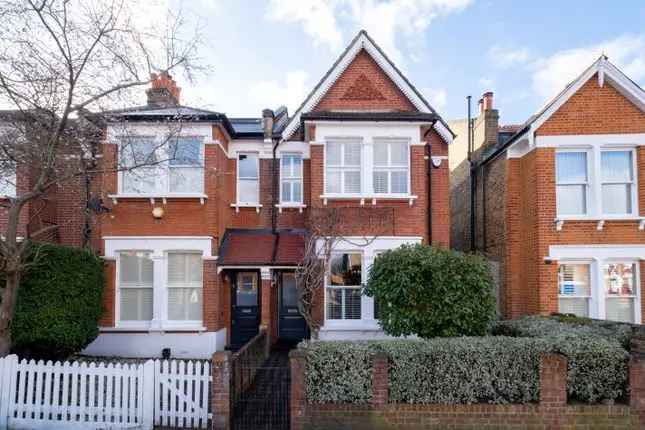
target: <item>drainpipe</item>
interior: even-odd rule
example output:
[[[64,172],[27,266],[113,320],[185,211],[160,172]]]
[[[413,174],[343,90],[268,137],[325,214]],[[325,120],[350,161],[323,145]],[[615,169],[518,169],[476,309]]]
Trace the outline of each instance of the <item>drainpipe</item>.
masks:
[[[476,232],[476,201],[475,197],[476,189],[476,164],[471,157],[474,150],[474,133],[471,114],[471,96],[467,96],[467,117],[468,139],[468,159],[470,166],[470,243],[471,252],[476,250],[476,240],[475,236]]]
[[[273,139],[272,158],[272,199],[271,209],[272,211],[272,231],[275,235],[277,231],[277,210],[276,206],[278,203],[278,182],[279,166],[277,166],[277,158],[276,154],[277,152],[277,148],[280,143],[280,139]]]
[[[431,245],[432,237],[432,172],[431,174],[433,168],[431,143],[428,139],[425,146],[426,150],[427,164],[427,168],[428,184],[427,191],[428,213],[427,218],[428,240],[428,245]],[[424,138],[426,138],[428,134],[433,128],[437,121],[438,120],[434,120],[428,130],[424,134]]]

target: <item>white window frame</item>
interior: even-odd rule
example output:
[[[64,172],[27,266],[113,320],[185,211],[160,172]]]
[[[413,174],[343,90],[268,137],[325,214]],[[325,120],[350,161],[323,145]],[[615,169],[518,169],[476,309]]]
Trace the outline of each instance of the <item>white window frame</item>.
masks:
[[[239,151],[236,155],[236,205],[241,206],[251,206],[255,207],[260,205],[260,155],[258,152],[250,151]],[[249,179],[240,177],[240,155],[252,155],[256,156],[256,168],[257,176],[255,180],[257,181],[257,196],[255,202],[247,201],[240,201],[240,180],[251,180]]]
[[[635,264],[635,294],[633,298],[635,302],[634,309],[634,324],[641,324],[642,319],[641,310],[641,284],[640,259],[632,257],[617,257],[610,255],[591,258],[561,258],[557,260],[558,265],[563,264],[589,264],[590,268],[590,286],[591,296],[589,299],[589,317],[591,318],[604,320],[606,318],[605,305],[607,296],[604,290],[604,283],[603,266],[612,263]],[[558,312],[559,310],[559,286],[556,278],[556,286],[558,297]]]
[[[555,148],[556,155],[555,164],[557,160],[557,154],[563,152],[587,152],[587,209],[585,214],[567,215],[557,213],[557,204],[556,208],[556,221],[575,220],[641,220],[645,218],[639,215],[639,200],[638,153],[636,144],[615,144],[596,143],[587,145],[560,145]],[[605,214],[602,207],[602,153],[611,151],[627,152],[632,151],[632,183],[631,203],[632,209],[631,213],[621,214]],[[558,181],[556,176],[554,180],[557,192]],[[554,168],[554,174],[557,174],[557,163]]]
[[[579,295],[566,295],[560,294],[559,277],[557,281],[558,293],[558,311],[560,310],[559,305],[560,299],[587,299],[588,317],[591,317],[592,313],[592,305],[596,305],[592,302],[594,294],[593,287],[593,279],[594,275],[593,270],[593,260],[568,260],[566,261],[558,261],[558,270],[560,265],[585,265],[589,267],[589,295],[585,296]]]
[[[0,199],[5,198],[13,198],[17,196],[17,177],[15,169],[14,171],[6,175],[0,179]]]
[[[155,289],[155,276],[156,276],[154,268],[154,251],[150,249],[120,249],[116,255],[115,292],[115,302],[114,306],[115,324],[120,327],[124,327],[141,328],[139,327],[149,328],[154,318],[154,312],[156,304]],[[153,263],[153,280],[151,286],[145,285],[131,285],[123,286],[121,283],[121,254],[124,252],[145,252],[150,254],[150,258]],[[121,289],[140,289],[142,288],[149,288],[153,294],[153,301],[152,305],[153,309],[151,320],[121,320]]]
[[[361,197],[365,188],[365,159],[364,148],[365,146],[361,137],[339,137],[327,139],[323,149],[324,156],[323,177],[323,191],[325,195],[332,196],[346,196]],[[358,167],[354,166],[345,166],[345,144],[356,144],[360,145],[360,162]],[[358,172],[360,180],[360,190],[356,193],[349,193],[345,192],[345,172]],[[341,173],[340,192],[332,193],[327,193],[327,187],[328,171],[330,169]],[[327,144],[331,143],[340,145],[340,165],[330,165],[327,156]]]
[[[363,295],[361,293],[361,318],[353,319],[344,318],[334,319],[328,317],[327,306],[327,293],[328,289],[341,290],[362,290],[365,282],[365,258],[363,252],[356,250],[349,251],[341,250],[336,250],[331,253],[331,257],[338,255],[349,254],[360,255],[361,261],[361,284],[357,286],[351,285],[352,286],[342,285],[331,285],[330,278],[331,265],[329,262],[327,272],[325,278],[325,299],[324,303],[325,313],[325,321],[345,322],[352,321],[359,321],[363,319],[364,311]],[[345,298],[344,300],[345,293],[343,292],[341,302],[341,316],[345,316]]]
[[[191,326],[201,325],[204,317],[204,301],[203,286],[204,282],[203,273],[203,264],[202,267],[202,279],[200,283],[180,285],[170,285],[168,278],[169,265],[166,263],[166,281],[165,285],[166,293],[166,308],[167,316],[169,313],[169,305],[168,294],[171,289],[201,289],[201,302],[200,302],[202,314],[202,319],[196,320],[190,320],[184,319],[176,320],[172,319],[168,316],[166,319],[174,324],[181,324]],[[172,250],[165,252],[165,258],[167,262],[171,254],[178,254],[183,255],[187,254],[198,255],[201,260],[202,254],[200,251],[190,250],[192,251]]]
[[[593,155],[590,150],[582,148],[578,148],[576,149],[563,149],[556,151],[555,162],[556,163],[555,168],[556,200],[556,212],[558,211],[557,204],[557,195],[559,186],[584,186],[585,204],[585,209],[583,213],[579,214],[566,214],[560,215],[558,212],[558,217],[584,217],[589,215],[591,205],[591,170],[591,159]],[[586,163],[586,182],[559,182],[557,176],[557,159],[559,153],[585,153]]]
[[[205,185],[204,175],[205,167],[205,141],[204,136],[198,135],[181,135],[171,138],[163,137],[147,134],[135,134],[135,135],[124,137],[118,139],[117,151],[118,163],[122,163],[121,159],[125,140],[140,139],[152,139],[155,146],[154,152],[158,160],[164,160],[152,166],[143,168],[149,168],[154,171],[157,187],[152,191],[141,192],[133,191],[124,191],[125,181],[125,174],[128,173],[120,169],[117,175],[118,185],[118,196],[135,197],[139,196],[144,197],[186,197],[203,196]],[[201,165],[197,166],[193,165],[179,165],[171,166],[167,151],[171,141],[179,139],[196,139],[200,141],[200,159]],[[172,192],[170,189],[170,173],[172,169],[185,169],[187,168],[201,169],[201,181],[198,188],[190,192]]]
[[[599,192],[602,197],[602,186],[606,184],[630,184],[631,212],[620,214],[605,214],[602,208],[602,199],[600,203],[600,211],[603,217],[611,218],[612,217],[622,218],[627,217],[634,217],[638,216],[638,200],[637,196],[638,192],[638,186],[637,175],[638,171],[637,160],[637,153],[635,148],[607,147],[601,147],[599,153],[600,160],[602,159],[602,153],[607,152],[627,152],[631,154],[631,166],[632,180],[629,182],[605,182],[602,178],[602,170],[599,170],[598,181],[599,179]],[[602,162],[600,161],[600,169],[602,169]]]
[[[280,154],[280,190],[279,188],[280,197],[279,201],[281,206],[290,206],[288,205],[298,206],[302,205],[304,200],[304,158],[302,153],[296,152],[285,152]],[[283,171],[283,166],[282,161],[284,157],[295,157],[300,157],[300,171],[298,176],[286,176]],[[296,201],[292,199],[288,201],[284,201],[282,198],[283,187],[288,183],[291,188],[291,195],[293,198],[293,183],[297,183],[300,182],[301,191],[300,199]],[[293,162],[290,165],[291,174],[293,174]]]
[[[392,196],[407,196],[410,194],[411,184],[411,176],[410,172],[411,160],[411,151],[409,138],[383,138],[375,137],[372,142],[372,148],[377,145],[387,145],[388,162],[387,165],[376,166],[373,155],[372,159],[371,170],[372,178],[375,172],[387,172],[388,180],[388,193],[377,193],[374,187],[374,181],[372,180],[372,194],[377,197]],[[405,144],[406,152],[406,167],[392,165],[392,143],[401,143]],[[407,191],[403,193],[396,193],[392,192],[392,172],[406,172],[406,187]],[[375,153],[374,148],[372,154]]]

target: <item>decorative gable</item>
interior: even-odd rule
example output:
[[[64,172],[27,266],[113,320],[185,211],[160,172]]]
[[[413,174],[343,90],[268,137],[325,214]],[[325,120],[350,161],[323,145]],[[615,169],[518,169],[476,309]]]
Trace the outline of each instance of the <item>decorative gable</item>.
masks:
[[[359,100],[363,101],[370,100],[385,100],[385,98],[381,92],[375,88],[373,84],[365,74],[361,74],[356,80],[352,86],[347,89],[341,98],[343,100]]]
[[[361,50],[353,60],[341,74],[320,101],[311,111],[319,111],[352,110],[361,111],[419,111],[384,72],[369,54],[365,50]]]

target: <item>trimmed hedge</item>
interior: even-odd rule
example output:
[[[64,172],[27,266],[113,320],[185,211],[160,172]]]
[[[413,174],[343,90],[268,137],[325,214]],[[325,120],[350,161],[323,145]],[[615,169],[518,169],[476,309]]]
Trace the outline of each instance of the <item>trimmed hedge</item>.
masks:
[[[498,336],[447,338],[428,340],[400,340],[365,342],[317,342],[300,344],[307,356],[307,398],[312,403],[368,403],[371,398],[372,355],[378,351],[388,354],[390,365],[390,398],[392,402],[411,403],[469,404],[478,403],[529,403],[539,401],[539,360],[542,353],[558,352],[565,354],[569,360],[567,388],[570,398],[590,403],[621,398],[626,394],[628,353],[617,341],[595,335],[581,336],[572,332],[553,336],[519,337]]]
[[[80,249],[50,244],[33,244],[31,251],[32,264],[23,276],[18,292],[16,308],[11,327],[13,350],[23,356],[50,358],[64,358],[79,351],[97,337],[98,331],[97,323],[103,311],[102,298],[104,283],[103,261],[92,253]]]
[[[393,336],[405,336],[414,335],[424,338],[459,336],[474,336],[486,334],[496,317],[496,305],[494,295],[494,287],[489,265],[482,257],[441,248],[422,245],[405,245],[396,249],[387,251],[378,256],[370,270],[369,277],[364,293],[373,297],[379,305],[379,322],[384,331]]]

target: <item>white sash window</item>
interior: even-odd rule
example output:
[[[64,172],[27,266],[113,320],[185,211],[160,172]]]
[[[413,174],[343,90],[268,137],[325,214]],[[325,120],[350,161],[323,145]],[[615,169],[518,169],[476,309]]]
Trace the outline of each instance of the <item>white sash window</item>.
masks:
[[[280,184],[280,201],[284,204],[295,204],[302,203],[303,199],[303,163],[301,154],[286,153],[281,155]]]
[[[168,315],[168,320],[202,321],[202,256],[198,253],[188,253],[170,252],[167,259]]]
[[[120,260],[119,281],[119,291],[120,295],[119,306],[119,319],[122,321],[150,321],[153,317],[153,262],[151,256],[151,252],[145,251],[122,251],[119,256]]]
[[[354,139],[349,139],[345,140],[335,140],[327,142],[325,146],[325,192],[328,194],[338,194],[359,195],[362,190],[361,184],[362,168],[362,144],[360,140]]]

